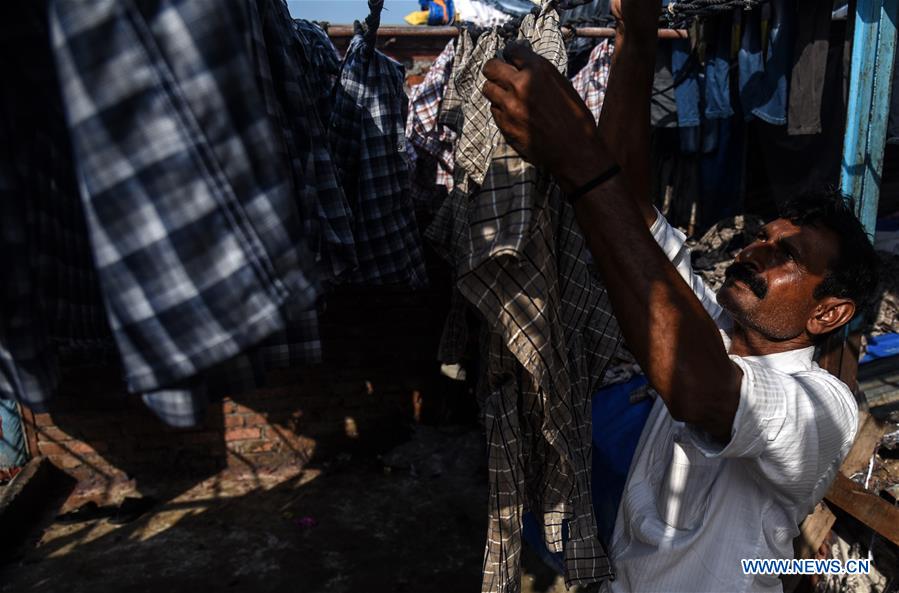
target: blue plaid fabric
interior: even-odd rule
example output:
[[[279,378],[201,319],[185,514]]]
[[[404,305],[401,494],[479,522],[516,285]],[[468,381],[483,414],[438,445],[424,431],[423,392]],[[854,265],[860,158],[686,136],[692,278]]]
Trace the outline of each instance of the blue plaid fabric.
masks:
[[[317,298],[313,263],[304,242],[304,226],[266,105],[253,62],[250,20],[246,5],[168,0],[153,2],[94,0],[87,2],[54,2],[51,7],[52,36],[97,270],[130,391],[152,391],[174,385],[234,356],[286,327],[284,308],[307,311]]]
[[[294,27],[305,51],[306,58],[310,66],[309,70],[312,81],[312,89],[317,95],[317,105],[319,115],[323,121],[328,121],[330,117],[331,101],[331,91],[335,84],[340,71],[340,57],[328,34],[318,24],[302,19],[295,19]]]
[[[4,84],[0,92],[0,268],[4,272],[0,289],[0,399],[16,398],[38,411],[43,411],[58,382],[57,353],[66,354],[74,350],[92,359],[109,354],[112,343],[95,273],[68,140],[68,133],[50,45],[45,2],[5,3],[0,8],[0,55],[4,56]]]
[[[308,42],[310,38],[316,39],[307,30],[305,36],[292,19],[283,0],[261,0],[257,3],[259,18],[259,34],[253,36],[260,54],[259,71],[263,73],[263,88],[275,104],[273,109],[285,142],[297,197],[305,211],[307,203],[310,211],[304,215],[307,239],[316,258],[321,279],[333,284],[358,266],[352,226],[352,214],[339,179],[336,165],[331,155],[328,136],[318,110],[330,99],[330,83],[319,62],[324,51],[317,47],[322,40]]]
[[[351,282],[377,284],[404,284],[414,288],[427,284],[422,248],[410,192],[410,171],[404,133],[407,105],[404,89],[404,70],[402,65],[374,49],[362,35],[355,35],[344,58],[332,105],[330,133],[332,151],[337,162],[354,217],[354,232],[359,268],[348,277]]]

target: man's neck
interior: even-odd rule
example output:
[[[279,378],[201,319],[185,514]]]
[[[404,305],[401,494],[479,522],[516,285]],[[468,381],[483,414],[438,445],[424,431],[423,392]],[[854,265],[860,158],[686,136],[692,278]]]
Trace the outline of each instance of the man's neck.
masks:
[[[803,333],[795,337],[784,340],[774,340],[752,329],[735,322],[729,333],[731,345],[728,353],[738,356],[763,356],[805,348],[813,345],[807,334]]]

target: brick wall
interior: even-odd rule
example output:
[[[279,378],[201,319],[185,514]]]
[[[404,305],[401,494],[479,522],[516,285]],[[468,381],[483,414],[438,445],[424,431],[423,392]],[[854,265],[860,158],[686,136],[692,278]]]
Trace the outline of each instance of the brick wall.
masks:
[[[145,488],[185,480],[196,482],[214,476],[223,479],[260,479],[291,475],[310,462],[325,460],[336,452],[383,449],[403,439],[411,423],[462,423],[474,419],[474,401],[466,387],[440,376],[435,354],[448,303],[448,286],[438,269],[429,289],[417,292],[381,289],[346,290],[331,296],[321,322],[324,364],[269,373],[269,386],[249,393],[233,394],[209,406],[205,425],[192,430],[167,429],[137,398],[124,392],[115,368],[90,366],[64,369],[61,388],[48,413],[24,414],[31,447],[78,480],[80,494],[113,493],[122,487]]]

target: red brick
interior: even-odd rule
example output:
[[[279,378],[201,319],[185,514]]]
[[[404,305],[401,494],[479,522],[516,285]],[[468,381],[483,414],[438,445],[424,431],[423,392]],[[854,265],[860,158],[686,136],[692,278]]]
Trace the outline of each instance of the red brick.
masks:
[[[231,428],[242,427],[244,424],[244,416],[238,415],[225,415],[224,418],[224,426],[227,428]]]
[[[65,447],[55,443],[47,442],[39,442],[38,447],[42,455],[63,455],[69,453],[69,449]]]
[[[58,455],[50,455],[49,458],[53,464],[64,469],[71,469],[82,465],[82,461],[76,457],[69,455],[62,454]]]
[[[68,445],[71,452],[79,454],[92,454],[101,451],[108,450],[108,445],[103,442],[95,442],[89,443],[76,441]]]
[[[68,441],[73,439],[73,437],[55,426],[46,426],[38,429],[37,431],[38,441],[44,441],[55,442]]]
[[[238,429],[230,429],[225,431],[225,440],[228,441],[244,440],[259,439],[261,436],[261,432],[259,428],[242,428]]]
[[[49,413],[39,413],[34,415],[35,422],[37,426],[49,426],[55,424]]]
[[[243,416],[244,421],[244,425],[249,427],[256,426],[264,426],[269,424],[268,420],[265,414],[252,414],[250,415]]]
[[[251,414],[255,413],[255,410],[232,401],[227,401],[224,407],[224,412],[226,415],[235,414]]]

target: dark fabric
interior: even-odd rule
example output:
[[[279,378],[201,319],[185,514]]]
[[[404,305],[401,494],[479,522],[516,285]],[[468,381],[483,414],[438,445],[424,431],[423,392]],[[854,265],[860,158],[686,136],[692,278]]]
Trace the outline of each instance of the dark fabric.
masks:
[[[352,40],[344,58],[333,104],[330,130],[331,146],[352,211],[359,267],[348,276],[349,282],[379,284],[403,284],[413,287],[421,287],[427,283],[421,242],[414,214],[410,188],[410,170],[405,142],[405,127],[407,104],[403,66],[375,49],[370,41],[358,33]]]
[[[801,17],[798,22],[789,94],[788,133],[792,135],[815,134],[822,132],[821,117],[821,108],[827,64],[831,18],[832,11],[830,5],[816,0],[796,0],[797,8]]]
[[[330,108],[331,92],[340,70],[340,57],[328,34],[318,24],[302,19],[295,19],[294,24],[307,60],[309,64],[309,74],[313,81],[312,90],[318,97],[317,103],[318,113],[322,121],[328,121],[330,114]]]
[[[777,204],[801,193],[836,187],[839,181],[846,102],[842,92],[843,76],[843,44],[841,27],[832,31],[822,103],[822,133],[790,137],[785,126],[773,126],[760,121],[751,123],[747,128],[748,137],[747,154],[747,194],[746,210],[767,217],[776,214]]]
[[[729,118],[734,114],[731,104],[730,82],[732,18],[729,14],[708,19],[705,23],[707,37],[704,96],[705,102],[704,111],[706,119]]]
[[[674,81],[671,69],[672,59],[672,42],[668,40],[660,40],[658,44],[650,109],[651,123],[653,127],[666,128],[677,127],[678,123],[677,105],[675,100]]]
[[[782,125],[787,122],[788,92],[790,71],[795,40],[797,15],[795,0],[772,0],[770,5],[766,4],[760,8],[745,14],[741,46],[738,56],[740,93],[744,116],[748,120],[754,116],[769,124]],[[767,46],[762,35],[767,30]]]
[[[95,261],[130,391],[151,391],[190,378],[285,328],[285,308],[310,309],[317,295],[312,259],[305,245],[304,230],[271,117],[267,111],[252,53],[249,7],[174,0],[138,2],[99,0],[87,3],[54,2],[51,7],[53,41]]]
[[[289,163],[295,201],[304,225],[306,240],[316,257],[318,273],[323,281],[330,284],[338,283],[358,265],[352,226],[352,213],[340,181],[336,163],[331,154],[327,131],[319,109],[330,104],[331,77],[328,50],[316,29],[292,21],[283,0],[256,0],[260,22],[251,28],[253,41],[257,47],[257,71],[262,77],[261,86],[266,99],[267,110],[276,122],[276,131],[281,132]]]
[[[701,190],[698,207],[698,214],[694,230],[695,234],[704,232],[709,226],[726,217],[736,215],[743,212],[743,171],[745,158],[744,151],[745,124],[738,118],[734,118],[712,120],[707,124],[716,127],[716,146],[701,158],[699,166],[700,184]]]
[[[701,133],[701,107],[700,103],[701,91],[698,60],[691,49],[689,40],[678,39],[672,42],[671,70],[673,77],[675,98],[677,106],[677,117],[680,137],[681,149],[684,153],[696,153],[700,151],[702,142]]]
[[[113,348],[91,252],[60,93],[50,43],[46,1],[3,3],[0,7],[0,54],[4,67],[5,82],[0,90],[0,268],[4,272],[0,291],[0,398],[16,398],[37,411],[43,411],[58,382],[57,355],[72,352],[95,359],[108,357]]]

